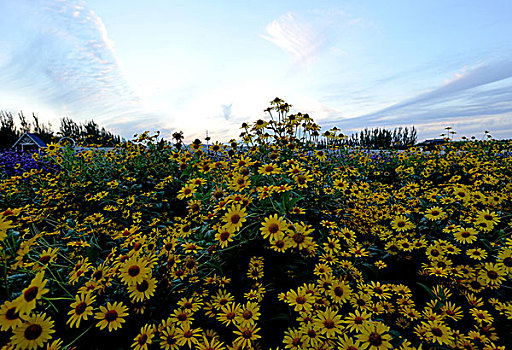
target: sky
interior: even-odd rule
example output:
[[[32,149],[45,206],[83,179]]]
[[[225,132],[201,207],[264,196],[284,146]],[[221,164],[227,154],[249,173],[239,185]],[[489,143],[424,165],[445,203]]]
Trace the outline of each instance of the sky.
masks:
[[[512,138],[512,10],[512,0],[364,1],[256,1],[156,0],[140,1],[88,0],[0,0],[0,110],[38,114],[41,121],[51,123],[55,130],[64,116],[79,122],[94,119],[98,124],[129,139],[136,133],[160,130],[164,138],[181,129],[187,139],[204,138],[207,130],[211,139],[223,142],[239,137],[241,123],[269,117],[263,112],[273,98],[278,97],[293,105],[292,112],[309,113],[324,130],[337,125],[347,135],[365,128],[415,126],[419,140],[438,137],[449,126],[460,136],[482,138],[486,129],[495,138]]]

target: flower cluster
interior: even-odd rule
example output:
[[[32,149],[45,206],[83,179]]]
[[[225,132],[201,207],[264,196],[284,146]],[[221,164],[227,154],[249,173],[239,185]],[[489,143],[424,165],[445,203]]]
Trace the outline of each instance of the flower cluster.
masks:
[[[178,133],[174,145],[144,133],[131,142],[106,151],[92,149],[76,154],[67,147],[52,146],[43,159],[59,166],[59,172],[25,172],[0,181],[0,200],[5,208],[0,214],[0,329],[6,348],[24,349],[78,347],[151,349],[353,349],[504,349],[512,346],[509,336],[512,323],[512,170],[511,143],[494,141],[451,143],[426,151],[419,148],[375,153],[338,146],[343,136],[336,127],[323,134],[308,114],[289,114],[290,105],[276,98],[267,110],[269,118],[243,125],[242,141],[204,146],[198,141],[185,148]],[[327,148],[317,149],[316,144],[324,136]]]

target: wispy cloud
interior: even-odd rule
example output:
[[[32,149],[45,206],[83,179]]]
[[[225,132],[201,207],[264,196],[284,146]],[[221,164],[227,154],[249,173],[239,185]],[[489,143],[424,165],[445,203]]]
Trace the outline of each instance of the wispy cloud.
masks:
[[[319,48],[324,44],[325,40],[323,35],[306,21],[293,12],[288,12],[266,26],[266,35],[260,35],[263,39],[267,40],[295,56],[298,62],[308,65],[313,61]]]
[[[457,73],[454,78],[443,85],[437,88],[386,108],[371,114],[374,116],[389,116],[396,112],[406,108],[435,103],[452,99],[457,95],[482,86],[492,83],[507,79],[512,77],[512,60],[504,60],[502,61],[485,64],[480,65],[471,69],[464,69],[461,73]]]
[[[25,34],[23,43],[10,42],[11,49],[0,65],[0,89],[8,89],[20,91],[31,99],[38,101],[42,104],[52,106],[61,113],[60,117],[68,115],[77,119],[93,118],[101,124],[114,126],[118,132],[122,130],[122,124],[131,123],[130,130],[157,126],[157,117],[147,113],[140,98],[133,91],[124,77],[120,64],[101,18],[82,1],[38,0],[19,0],[9,7],[10,14],[22,19],[18,26],[30,25],[31,33]],[[0,34],[0,40],[9,41],[8,37]],[[20,38],[11,38],[12,42]]]

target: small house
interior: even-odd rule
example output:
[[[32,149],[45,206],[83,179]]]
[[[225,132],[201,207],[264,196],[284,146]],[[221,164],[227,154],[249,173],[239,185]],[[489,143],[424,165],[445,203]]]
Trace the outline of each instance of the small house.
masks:
[[[27,151],[39,151],[43,148],[47,147],[46,143],[39,138],[36,134],[30,133],[25,133],[13,144],[12,148],[22,152]]]

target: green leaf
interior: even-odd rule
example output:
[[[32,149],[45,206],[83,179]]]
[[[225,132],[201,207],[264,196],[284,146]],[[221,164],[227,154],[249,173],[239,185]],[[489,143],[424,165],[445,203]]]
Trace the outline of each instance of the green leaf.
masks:
[[[425,289],[430,296],[434,299],[438,299],[437,298],[434,293],[433,293],[429,287],[419,282],[416,282],[418,285]]]

